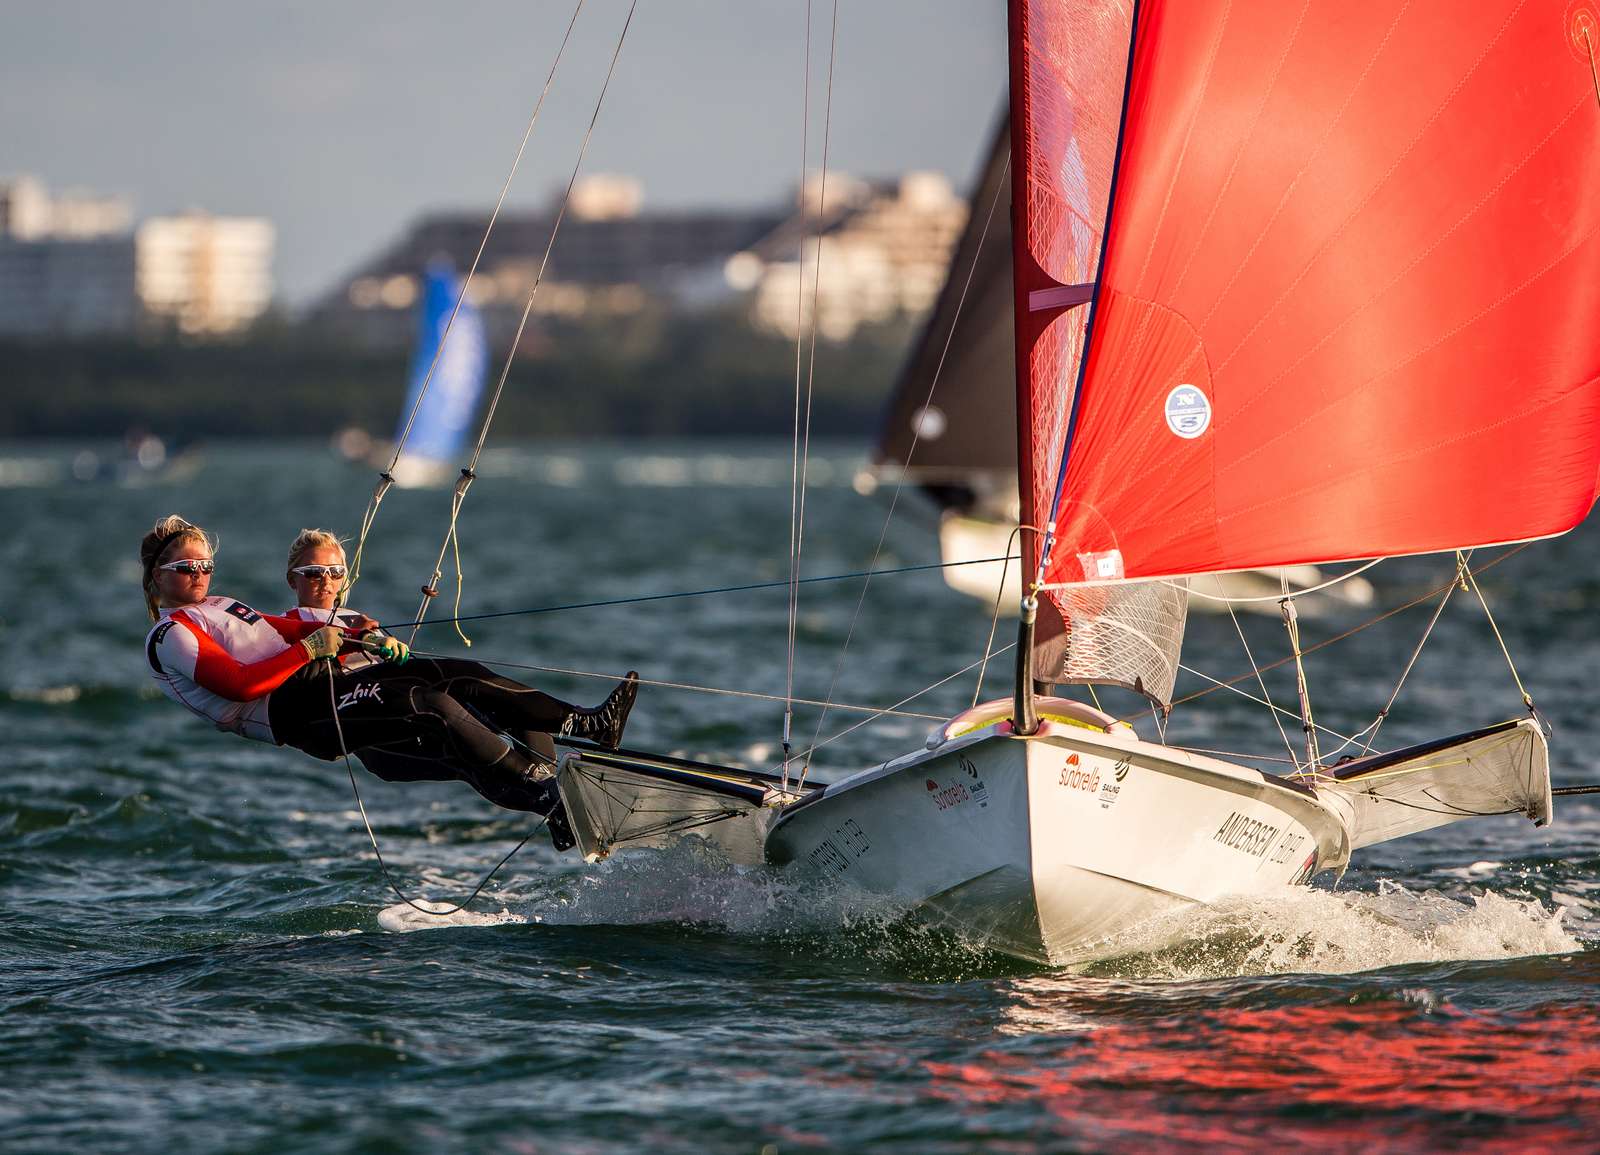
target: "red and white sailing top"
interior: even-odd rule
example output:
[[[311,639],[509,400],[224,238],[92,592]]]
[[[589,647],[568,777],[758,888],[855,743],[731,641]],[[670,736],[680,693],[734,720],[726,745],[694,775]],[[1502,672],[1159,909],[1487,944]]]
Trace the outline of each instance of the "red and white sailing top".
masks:
[[[365,616],[344,607],[333,611],[324,608],[304,606],[295,606],[285,611],[283,616],[288,619],[307,622],[314,622],[319,626],[330,624],[338,626],[348,633],[357,634],[356,623]],[[382,659],[361,649],[339,655],[340,667],[347,671],[363,668],[377,663]]]
[[[212,722],[217,728],[252,739],[276,743],[268,718],[267,696],[310,660],[298,642],[324,624],[263,615],[244,603],[227,597],[212,596],[192,605],[163,610],[161,618],[147,635],[146,654],[152,673],[164,693],[195,714]]]

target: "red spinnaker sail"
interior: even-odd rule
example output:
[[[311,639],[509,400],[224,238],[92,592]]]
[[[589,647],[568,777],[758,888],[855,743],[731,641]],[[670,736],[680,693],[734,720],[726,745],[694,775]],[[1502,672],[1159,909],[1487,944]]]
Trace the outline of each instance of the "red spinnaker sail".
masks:
[[[1576,526],[1595,501],[1600,470],[1600,108],[1583,29],[1597,27],[1594,0],[1423,0],[1383,6],[1338,0],[1140,0],[1113,208],[1047,582],[1149,577],[1448,549],[1556,534]],[[1033,338],[1024,275],[1071,284],[1087,266],[1051,256],[1088,257],[1099,230],[1092,197],[1110,184],[1104,129],[1121,113],[1120,84],[1088,83],[1055,49],[1060,30],[1119,7],[1022,0],[1023,126],[1030,185],[1018,238],[1039,268],[1019,269],[1019,352],[1028,349],[1034,418],[1022,472],[1024,517],[1042,518],[1060,456],[1061,395],[1084,310],[1061,314]],[[1090,212],[1076,213],[1064,126],[1083,157]],[[1097,77],[1118,66],[1110,49],[1086,56]]]

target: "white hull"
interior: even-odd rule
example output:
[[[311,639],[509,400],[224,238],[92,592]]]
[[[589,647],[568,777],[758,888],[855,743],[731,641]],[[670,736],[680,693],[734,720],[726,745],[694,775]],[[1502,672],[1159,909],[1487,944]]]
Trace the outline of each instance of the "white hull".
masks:
[[[927,749],[845,779],[780,815],[767,836],[766,853],[773,861],[803,861],[852,885],[926,909],[1007,953],[1060,964],[1086,962],[1123,953],[1122,935],[1157,915],[1231,895],[1268,893],[1303,883],[1320,870],[1344,868],[1352,849],[1474,816],[1521,813],[1543,826],[1552,816],[1546,741],[1537,724],[1528,718],[1343,765],[1304,784],[1140,740],[1124,726],[1099,732],[1083,719],[1099,712],[1057,699],[1040,699],[1041,728],[1027,739],[1013,736],[1001,702],[974,709],[935,733]]]
[[[947,512],[940,520],[940,544],[946,582],[954,590],[992,604],[999,591],[1001,612],[1014,617],[1021,602],[1020,564],[1014,557],[1009,565],[993,562],[956,565],[952,563],[1005,556],[1013,526],[994,520]],[[1188,605],[1190,613],[1226,613],[1230,598],[1238,611],[1279,615],[1280,570],[1274,569],[1194,576],[1189,581],[1191,593]],[[1297,600],[1297,608],[1303,616],[1313,617],[1339,606],[1359,607],[1373,604],[1374,588],[1362,577],[1353,577]],[[1302,565],[1283,569],[1291,590],[1305,590],[1329,580],[1316,566]]]
[[[1348,842],[1340,817],[1312,794],[1251,770],[1140,741],[1130,733],[1097,733],[1077,726],[1049,721],[1031,738],[1018,739],[1003,722],[853,776],[827,788],[819,798],[785,811],[768,834],[767,853],[774,861],[803,861],[852,885],[930,910],[1007,953],[1058,964],[1114,956],[1116,935],[1160,913],[1227,895],[1281,889],[1348,858]]]

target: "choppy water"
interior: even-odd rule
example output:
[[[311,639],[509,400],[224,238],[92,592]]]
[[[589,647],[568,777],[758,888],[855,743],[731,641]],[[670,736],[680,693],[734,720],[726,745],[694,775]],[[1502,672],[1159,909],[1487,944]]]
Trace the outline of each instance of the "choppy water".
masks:
[[[142,666],[135,541],[156,516],[176,509],[221,531],[217,591],[281,607],[282,548],[301,524],[354,525],[372,478],[313,447],[213,448],[201,473],[180,487],[121,488],[71,481],[71,447],[0,447],[0,643],[0,1016],[0,1144],[9,1150],[453,1151],[957,1151],[1254,1149],[1299,1144],[1322,1150],[1573,1150],[1599,1147],[1600,809],[1583,798],[1561,802],[1548,830],[1505,817],[1363,851],[1343,884],[1186,915],[1183,941],[1073,974],[997,957],[873,902],[787,873],[737,870],[687,844],[582,868],[535,838],[469,914],[427,930],[383,888],[341,767],[212,733],[153,692]],[[470,496],[461,525],[468,611],[540,606],[778,579],[787,572],[789,467],[784,447],[677,445],[644,449],[553,447],[494,455]],[[785,594],[779,590],[499,619],[470,627],[474,656],[614,674],[633,666],[660,680],[781,694],[785,672]],[[1507,561],[1483,579],[1521,673],[1554,727],[1557,784],[1600,781],[1594,683],[1600,672],[1600,524]],[[989,615],[926,574],[875,581],[837,681],[839,701],[885,705],[980,655]],[[387,859],[413,893],[458,899],[526,827],[460,787],[361,780]],[[1382,736],[1387,746],[1514,715],[1519,701],[1479,610],[1458,596]],[[648,687],[629,742],[750,763],[770,758],[782,725],[775,703]],[[393,492],[380,515],[357,604],[389,620],[408,618],[444,532],[445,494]],[[1371,720],[1427,620],[1421,609],[1311,659],[1321,721],[1347,731]],[[854,455],[842,448],[813,462],[806,572],[857,571],[871,558],[885,507],[849,490]],[[806,696],[826,693],[860,585],[808,586],[803,599],[796,687]],[[1250,703],[1219,693],[1177,711],[1172,736],[1203,745],[1282,753],[1276,730]],[[878,761],[920,740],[927,722],[894,718],[826,746],[823,774]],[[1219,677],[1247,668],[1228,620],[1192,618],[1186,658]],[[1439,558],[1379,567],[1381,603],[1397,605],[1446,576]],[[891,528],[881,566],[934,560],[926,521],[906,510]],[[912,705],[946,715],[971,700],[970,674]],[[599,697],[600,681],[541,674],[541,683],[583,701]],[[1258,658],[1284,652],[1279,627],[1247,623]],[[1306,626],[1309,643],[1356,624],[1346,617]],[[460,640],[435,627],[426,644],[459,653]],[[824,737],[856,720],[834,711]]]

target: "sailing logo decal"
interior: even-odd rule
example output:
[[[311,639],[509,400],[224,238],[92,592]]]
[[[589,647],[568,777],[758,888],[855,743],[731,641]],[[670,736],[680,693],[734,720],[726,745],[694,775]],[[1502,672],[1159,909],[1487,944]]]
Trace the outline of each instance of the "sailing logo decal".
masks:
[[[967,790],[961,783],[957,782],[942,788],[936,781],[930,778],[925,780],[925,786],[936,806],[942,811],[969,801],[971,796]]]
[[[348,707],[363,701],[370,700],[382,704],[381,692],[381,685],[376,683],[359,684],[339,697],[336,711],[343,711]]]
[[[1182,383],[1170,392],[1163,407],[1168,428],[1180,438],[1193,439],[1200,437],[1209,427],[1212,415],[1210,403],[1206,396],[1197,386]]]
[[[1122,784],[1129,774],[1132,759],[1125,756],[1114,765],[1113,770],[1114,781],[1109,779],[1102,781],[1098,794],[1100,809],[1109,809],[1118,801],[1122,788]]]
[[[1099,792],[1101,782],[1099,769],[1083,769],[1078,754],[1074,753],[1067,757],[1059,772],[1059,781],[1060,785],[1092,794]]]

